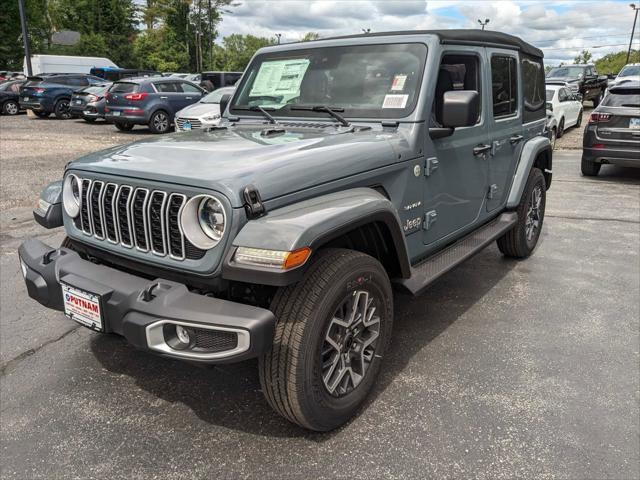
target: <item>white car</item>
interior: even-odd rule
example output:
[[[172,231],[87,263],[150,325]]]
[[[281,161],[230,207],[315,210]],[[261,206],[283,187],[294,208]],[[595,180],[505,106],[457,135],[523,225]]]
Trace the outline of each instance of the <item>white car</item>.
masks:
[[[573,126],[578,127],[581,125],[583,112],[582,99],[567,86],[560,85],[546,84],[546,91],[547,109],[550,110],[557,123],[556,137],[560,139],[566,129]]]
[[[609,82],[608,88],[619,85],[626,82],[640,82],[640,63],[634,63],[632,64],[628,64],[623,67],[615,78]]]
[[[175,116],[175,130],[181,132],[204,128],[212,127],[218,125],[221,119],[220,104],[223,95],[228,94],[233,94],[235,87],[223,87],[212,92],[204,96],[200,101],[190,105],[177,112]]]

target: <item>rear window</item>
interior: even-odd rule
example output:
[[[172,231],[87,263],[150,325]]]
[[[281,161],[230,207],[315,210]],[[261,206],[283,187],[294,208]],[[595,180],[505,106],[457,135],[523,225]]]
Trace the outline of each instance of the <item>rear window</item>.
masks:
[[[138,91],[139,85],[135,83],[125,82],[115,82],[111,87],[109,91],[113,93],[133,93]]]
[[[101,94],[105,92],[108,88],[107,86],[91,86],[83,89],[82,91],[87,93],[94,94]]]
[[[640,90],[636,89],[632,90],[620,90],[616,89],[615,91],[611,91],[608,95],[606,95],[602,103],[603,106],[630,108],[640,108]]]

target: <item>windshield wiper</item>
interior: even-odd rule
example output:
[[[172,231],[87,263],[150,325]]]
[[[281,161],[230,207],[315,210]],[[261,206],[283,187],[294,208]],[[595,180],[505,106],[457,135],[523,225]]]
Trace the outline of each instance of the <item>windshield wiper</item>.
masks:
[[[251,106],[246,106],[248,107],[240,106],[234,106],[233,108],[237,110],[243,110],[259,112],[268,119],[270,123],[275,125],[279,125],[278,121],[264,108],[258,105]],[[276,109],[270,108],[271,111],[275,111]]]
[[[344,112],[344,108],[339,107],[335,107],[331,108],[327,106],[323,105],[309,106],[294,106],[296,105],[290,107],[290,110],[321,112],[325,112],[337,120],[342,126],[349,127],[351,126],[350,122],[337,112]]]

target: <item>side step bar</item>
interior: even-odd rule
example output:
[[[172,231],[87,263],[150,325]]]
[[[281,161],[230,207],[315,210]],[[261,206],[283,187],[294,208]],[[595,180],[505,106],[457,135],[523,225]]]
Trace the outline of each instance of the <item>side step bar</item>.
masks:
[[[458,241],[413,267],[410,278],[402,280],[398,283],[408,289],[412,294],[417,295],[424,291],[431,283],[444,274],[480,251],[515,225],[518,219],[516,212],[508,212],[502,214],[495,219]]]

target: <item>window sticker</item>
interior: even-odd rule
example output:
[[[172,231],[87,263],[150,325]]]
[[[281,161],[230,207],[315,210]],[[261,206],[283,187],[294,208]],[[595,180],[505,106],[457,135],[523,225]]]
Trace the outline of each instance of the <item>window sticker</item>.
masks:
[[[391,91],[402,91],[404,90],[405,82],[406,84],[407,75],[395,75],[392,82]]]
[[[405,108],[408,100],[409,95],[403,94],[389,94],[385,95],[382,107],[383,109],[388,108],[401,108],[399,109]]]
[[[301,83],[308,67],[310,62],[308,59],[290,59],[288,60],[282,60],[265,62],[261,65],[249,95],[252,97],[258,96],[295,95],[299,92]]]

